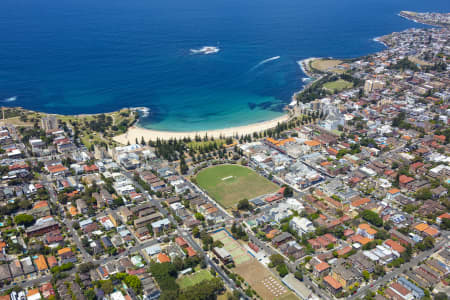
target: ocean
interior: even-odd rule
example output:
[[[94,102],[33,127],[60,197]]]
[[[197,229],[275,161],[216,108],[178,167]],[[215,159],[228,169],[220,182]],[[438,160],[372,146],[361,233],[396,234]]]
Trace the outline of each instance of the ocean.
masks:
[[[450,2],[446,0],[425,1],[421,0],[317,0],[313,1],[295,0],[194,0],[190,1],[174,0],[157,1],[153,0],[1,0],[0,6],[0,101],[3,106],[21,106],[29,109],[51,113],[72,114],[110,112],[125,107],[149,107],[151,113],[140,121],[141,126],[152,129],[176,131],[209,130],[244,125],[281,116],[283,107],[290,102],[293,93],[301,89],[304,76],[297,62],[308,57],[329,57],[347,58],[361,56],[382,50],[384,46],[372,38],[413,27],[425,27],[397,16],[400,10],[450,12]]]

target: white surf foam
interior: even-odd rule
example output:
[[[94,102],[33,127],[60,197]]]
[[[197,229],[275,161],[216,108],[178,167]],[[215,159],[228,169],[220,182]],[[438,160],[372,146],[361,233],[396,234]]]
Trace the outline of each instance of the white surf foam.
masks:
[[[13,102],[17,100],[17,96],[12,96],[14,97],[7,98],[2,101],[2,102],[6,103],[11,102]]]
[[[211,46],[205,46],[199,49],[190,49],[190,52],[193,54],[206,54],[204,55],[217,53],[221,50],[217,47]]]
[[[264,64],[268,63],[268,62],[280,59],[280,56],[276,56],[263,60],[253,67],[251,70],[254,70]]]

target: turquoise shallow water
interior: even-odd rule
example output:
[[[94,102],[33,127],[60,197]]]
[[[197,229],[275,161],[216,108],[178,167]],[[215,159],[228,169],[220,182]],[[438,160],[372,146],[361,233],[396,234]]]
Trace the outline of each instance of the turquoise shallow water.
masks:
[[[341,1],[329,0],[304,1],[294,0],[256,0],[252,1],[232,0],[155,1],[143,0],[1,0],[0,8],[0,100],[16,96],[16,100],[2,105],[19,106],[41,111],[66,114],[107,112],[125,107],[147,106],[152,113],[141,121],[142,126],[155,129],[181,131],[212,129],[243,125],[266,120],[279,116],[284,105],[290,102],[291,95],[302,87],[303,74],[296,61],[312,56],[354,57],[382,50],[382,45],[373,41],[374,37],[419,25],[396,16],[400,10],[435,11],[450,11],[450,1],[392,0]],[[215,46],[221,51],[208,55],[191,53],[191,49],[199,49],[205,46]],[[260,63],[277,56],[281,58]]]

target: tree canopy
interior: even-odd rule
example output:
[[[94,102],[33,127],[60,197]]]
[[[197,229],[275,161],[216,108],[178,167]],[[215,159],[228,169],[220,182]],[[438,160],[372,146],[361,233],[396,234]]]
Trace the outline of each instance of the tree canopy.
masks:
[[[16,216],[15,216],[14,220],[17,225],[23,225],[28,226],[33,224],[34,222],[34,218],[32,215],[24,214],[20,214]]]
[[[241,210],[250,210],[251,208],[251,207],[250,203],[248,199],[244,199],[240,200],[237,206],[238,209]]]
[[[375,226],[379,227],[383,225],[383,221],[378,214],[370,210],[365,210],[361,213],[361,217],[366,221],[370,223]]]

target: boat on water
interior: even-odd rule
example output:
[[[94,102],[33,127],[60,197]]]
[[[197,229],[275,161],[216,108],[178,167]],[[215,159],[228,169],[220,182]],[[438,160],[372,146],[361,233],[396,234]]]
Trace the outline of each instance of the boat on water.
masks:
[[[195,54],[213,54],[219,52],[220,49],[218,47],[210,46],[205,46],[199,49],[191,49],[190,51]]]

